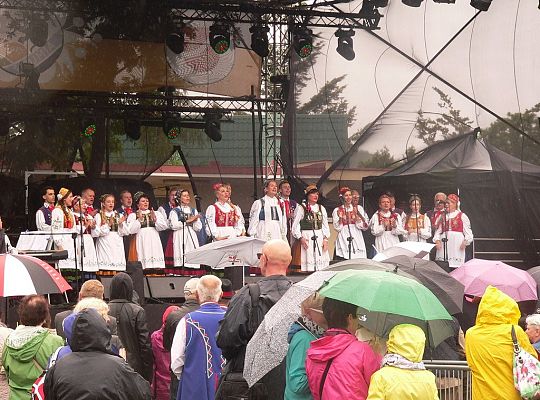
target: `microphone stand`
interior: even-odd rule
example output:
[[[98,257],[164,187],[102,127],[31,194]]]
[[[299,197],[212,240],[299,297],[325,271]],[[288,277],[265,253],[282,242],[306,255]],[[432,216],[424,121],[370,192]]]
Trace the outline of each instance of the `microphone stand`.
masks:
[[[419,227],[418,210],[415,211],[416,217],[416,228],[417,238],[417,242],[420,242],[420,236]]]
[[[83,219],[82,200],[83,199],[79,199],[79,207],[80,229],[80,242],[81,244],[80,249],[81,253],[80,260],[81,273],[84,281],[84,259],[85,255],[84,236],[84,225],[83,221],[86,219]]]
[[[448,228],[447,211],[443,209],[443,228],[445,235],[445,237],[441,238],[441,239],[443,246],[443,261],[447,262],[448,260],[448,243],[447,245],[448,239]]]
[[[352,257],[352,240],[353,242],[352,234],[350,226],[350,221],[349,214],[347,211],[346,206],[344,200],[342,196],[339,196],[345,213],[346,217],[347,226],[349,235],[347,239],[348,243],[348,259],[350,260]],[[352,207],[352,202],[351,205]]]

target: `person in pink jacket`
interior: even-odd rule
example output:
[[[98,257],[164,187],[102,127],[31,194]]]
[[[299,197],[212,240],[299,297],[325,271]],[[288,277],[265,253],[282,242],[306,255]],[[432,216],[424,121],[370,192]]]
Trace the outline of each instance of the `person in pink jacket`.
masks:
[[[169,400],[170,383],[171,379],[169,370],[171,361],[170,353],[163,347],[163,329],[168,315],[172,312],[180,308],[176,306],[169,306],[164,312],[162,318],[163,326],[158,330],[153,332],[151,336],[151,341],[154,359],[154,372],[151,387],[152,399],[157,400]]]
[[[306,369],[309,385],[314,400],[363,400],[367,398],[369,385],[372,374],[380,368],[381,357],[373,352],[369,345],[358,341],[354,334],[358,326],[357,307],[351,304],[325,297],[322,308],[324,316],[328,323],[328,329],[323,337],[312,342],[307,354]]]

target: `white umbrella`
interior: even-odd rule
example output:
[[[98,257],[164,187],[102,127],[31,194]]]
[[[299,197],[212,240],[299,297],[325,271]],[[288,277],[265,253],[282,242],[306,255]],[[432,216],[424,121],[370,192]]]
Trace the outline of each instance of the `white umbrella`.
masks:
[[[288,351],[288,332],[291,324],[299,318],[301,312],[300,307],[301,303],[322,286],[322,284],[336,274],[336,271],[319,271],[312,274],[303,280],[292,285],[282,297],[266,314],[262,322],[248,344],[246,350],[243,375],[250,387],[260,380],[266,374],[282,362]]]
[[[432,250],[435,245],[432,243],[421,242],[405,241],[406,242],[401,242],[391,247],[379,252],[379,250],[372,260],[379,261],[383,261],[389,258],[397,256],[406,256],[416,258],[421,258],[428,260],[430,251]]]
[[[185,254],[185,262],[188,263],[208,265],[216,269],[222,269],[226,267],[247,265],[252,266],[258,264],[258,253],[261,253],[265,241],[251,237],[239,236],[241,237],[232,238],[220,241],[216,241],[202,246]]]

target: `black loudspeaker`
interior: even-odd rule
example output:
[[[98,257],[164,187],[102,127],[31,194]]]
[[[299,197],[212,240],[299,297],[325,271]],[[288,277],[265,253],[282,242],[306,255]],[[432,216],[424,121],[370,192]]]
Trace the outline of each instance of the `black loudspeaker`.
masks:
[[[161,328],[162,324],[162,318],[163,314],[167,307],[172,304],[166,303],[162,303],[158,304],[145,304],[144,307],[147,323],[148,329],[150,333],[151,333]]]
[[[144,294],[146,298],[184,298],[184,291],[183,291],[185,284],[191,277],[170,277],[165,276],[161,277],[145,277]]]
[[[235,266],[233,267],[228,267],[224,269],[224,278],[228,279],[231,281],[233,290],[236,291],[243,287],[243,283],[242,274],[244,273],[243,269],[247,270],[250,267]]]
[[[129,262],[129,260],[126,264],[126,273],[132,278],[134,290],[136,291],[139,296],[139,300],[138,302],[141,306],[145,304],[144,297],[145,299],[144,284],[144,276],[141,262]]]

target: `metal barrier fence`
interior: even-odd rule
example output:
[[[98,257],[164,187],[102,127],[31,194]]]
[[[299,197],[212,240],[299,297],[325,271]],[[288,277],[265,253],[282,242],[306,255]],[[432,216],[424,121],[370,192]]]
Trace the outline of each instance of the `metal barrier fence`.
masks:
[[[440,400],[472,400],[472,379],[470,369],[466,361],[432,360],[423,360],[426,368],[435,374],[438,391]]]

